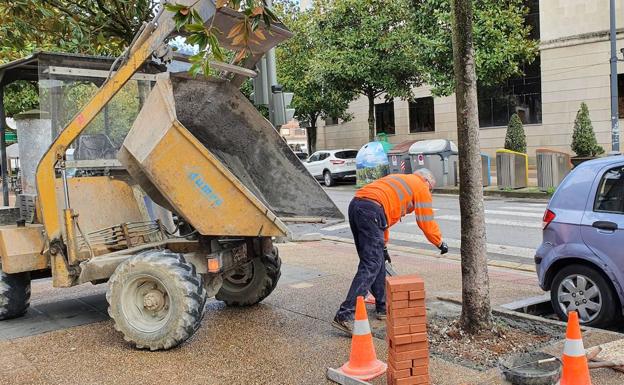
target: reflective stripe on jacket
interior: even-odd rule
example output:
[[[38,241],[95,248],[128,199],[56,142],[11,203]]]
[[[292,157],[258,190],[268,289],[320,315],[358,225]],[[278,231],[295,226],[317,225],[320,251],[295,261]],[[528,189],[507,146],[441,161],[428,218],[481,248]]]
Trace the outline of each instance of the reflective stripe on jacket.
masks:
[[[355,197],[369,199],[380,203],[384,209],[388,223],[388,228],[398,222],[404,216],[414,212],[417,224],[431,243],[437,247],[442,243],[441,233],[437,224],[434,219],[434,214],[432,204],[432,199],[428,183],[418,175],[410,174],[392,174],[375,181],[363,187],[356,192]],[[385,238],[387,243],[389,234],[388,229],[385,230]]]

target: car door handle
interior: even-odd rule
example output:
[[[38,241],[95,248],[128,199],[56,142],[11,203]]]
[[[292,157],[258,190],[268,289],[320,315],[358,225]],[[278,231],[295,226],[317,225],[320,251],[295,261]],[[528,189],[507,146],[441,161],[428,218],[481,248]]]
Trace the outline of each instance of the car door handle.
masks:
[[[602,230],[614,231],[618,229],[618,225],[616,223],[608,221],[596,221],[591,225],[595,228]]]

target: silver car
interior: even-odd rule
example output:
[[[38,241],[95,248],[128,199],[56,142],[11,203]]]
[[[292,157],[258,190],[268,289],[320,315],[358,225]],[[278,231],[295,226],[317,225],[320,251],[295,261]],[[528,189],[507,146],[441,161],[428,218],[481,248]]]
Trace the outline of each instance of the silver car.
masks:
[[[624,291],[624,156],[613,156],[585,162],[575,168],[564,180],[551,199],[543,218],[543,242],[536,252],[535,260],[540,286],[545,290],[550,290],[553,308],[560,319],[567,320],[567,314],[572,311],[578,312],[581,323],[591,326],[607,326],[623,315]]]

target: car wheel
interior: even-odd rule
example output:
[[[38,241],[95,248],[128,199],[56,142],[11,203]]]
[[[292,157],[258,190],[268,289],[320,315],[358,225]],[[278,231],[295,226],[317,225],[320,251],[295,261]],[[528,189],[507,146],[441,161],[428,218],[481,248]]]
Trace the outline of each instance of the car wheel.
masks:
[[[600,272],[593,268],[582,265],[571,265],[565,267],[558,272],[554,278],[551,287],[551,302],[557,316],[563,321],[567,321],[569,311],[576,311],[579,315],[579,320],[581,324],[594,327],[607,326],[614,322],[616,318],[617,299],[611,285]]]
[[[330,171],[325,171],[323,175],[323,177],[324,183],[326,187],[330,187],[334,185],[335,183]]]

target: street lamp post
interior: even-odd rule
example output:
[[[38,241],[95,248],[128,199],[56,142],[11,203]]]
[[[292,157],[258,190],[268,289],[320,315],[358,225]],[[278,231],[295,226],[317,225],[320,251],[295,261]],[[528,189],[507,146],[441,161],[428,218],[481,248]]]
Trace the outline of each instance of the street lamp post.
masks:
[[[610,0],[610,36],[611,54],[610,63],[611,81],[610,85],[611,89],[611,130],[612,152],[617,154],[620,150],[619,137],[619,124],[618,101],[618,84],[617,63],[618,61],[616,43],[616,19],[615,0]]]

